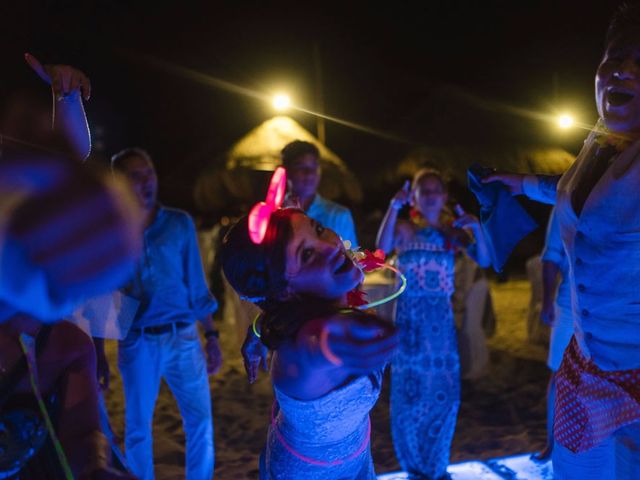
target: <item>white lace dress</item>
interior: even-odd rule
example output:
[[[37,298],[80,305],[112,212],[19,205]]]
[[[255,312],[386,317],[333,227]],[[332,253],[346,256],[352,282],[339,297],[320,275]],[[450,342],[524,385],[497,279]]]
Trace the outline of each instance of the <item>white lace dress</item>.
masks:
[[[318,399],[306,402],[288,396],[274,387],[275,400],[266,448],[261,457],[260,480],[376,480],[370,449],[370,424],[369,413],[378,399],[381,387],[382,371],[366,376],[358,377],[341,387]]]

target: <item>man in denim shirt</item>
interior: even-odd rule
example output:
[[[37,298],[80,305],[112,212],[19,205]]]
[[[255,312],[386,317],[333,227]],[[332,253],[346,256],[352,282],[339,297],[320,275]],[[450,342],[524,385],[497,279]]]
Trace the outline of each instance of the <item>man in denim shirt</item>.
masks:
[[[128,336],[119,343],[118,365],[122,376],[125,396],[125,447],[127,460],[133,473],[142,480],[153,480],[152,420],[154,408],[162,377],[172,390],[182,414],[186,440],[186,479],[191,480],[205,480],[213,477],[214,461],[213,430],[210,393],[207,373],[216,373],[222,364],[217,331],[213,328],[212,315],[217,310],[217,302],[208,290],[198,249],[195,226],[191,218],[185,212],[160,206],[157,202],[157,178],[153,162],[144,150],[134,148],[125,150],[113,156],[112,167],[128,177],[146,215],[142,255],[132,278],[121,291],[140,302]],[[206,340],[204,356],[195,323],[196,319],[202,323]],[[99,348],[98,365],[105,367],[103,349]],[[102,367],[103,378],[107,371]]]

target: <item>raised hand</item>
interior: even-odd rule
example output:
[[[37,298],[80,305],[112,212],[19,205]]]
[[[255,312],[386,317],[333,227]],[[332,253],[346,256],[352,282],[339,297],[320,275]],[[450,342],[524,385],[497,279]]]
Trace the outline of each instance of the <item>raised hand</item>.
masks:
[[[460,205],[456,205],[455,212],[458,216],[453,222],[453,226],[456,228],[476,230],[479,226],[479,219],[475,215],[465,212]]]
[[[395,194],[390,203],[391,208],[395,210],[400,210],[403,206],[412,204],[412,199],[413,197],[411,189],[409,180],[406,180],[402,188]]]
[[[5,156],[0,164],[0,188],[6,187],[9,192],[23,192],[23,199],[4,221],[3,247],[6,251],[3,257],[3,273],[10,272],[2,281],[2,292],[18,310],[28,312],[41,319],[52,319],[68,313],[74,302],[112,290],[128,278],[141,247],[142,217],[132,196],[124,182],[107,172],[95,172],[68,159],[47,154],[17,153]]]
[[[365,374],[382,367],[388,362],[395,351],[399,341],[397,330],[394,325],[377,317],[361,315],[356,316],[344,315],[337,315],[322,321],[320,336],[320,349],[325,358],[335,366],[344,368],[357,375]]]
[[[56,99],[61,99],[77,91],[81,92],[84,99],[89,100],[91,93],[91,83],[87,76],[81,71],[69,65],[42,65],[39,60],[29,53],[25,53],[25,60],[38,76],[52,87]]]

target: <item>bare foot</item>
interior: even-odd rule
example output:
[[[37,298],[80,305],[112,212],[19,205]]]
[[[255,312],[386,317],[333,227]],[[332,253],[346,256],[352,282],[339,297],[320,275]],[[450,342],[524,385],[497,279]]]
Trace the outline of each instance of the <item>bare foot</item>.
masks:
[[[539,452],[535,453],[531,455],[531,459],[535,461],[542,462],[549,460],[551,457],[553,446],[551,445],[547,445],[544,449]]]

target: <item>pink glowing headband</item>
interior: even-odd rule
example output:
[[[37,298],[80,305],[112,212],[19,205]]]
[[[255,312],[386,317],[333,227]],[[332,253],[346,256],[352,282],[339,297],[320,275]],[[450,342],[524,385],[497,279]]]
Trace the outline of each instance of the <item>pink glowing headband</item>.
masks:
[[[286,186],[286,171],[284,167],[278,167],[274,172],[271,179],[265,201],[257,203],[250,211],[248,219],[248,227],[251,240],[256,244],[261,244],[264,240],[271,216],[282,204],[284,199]]]

